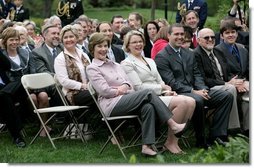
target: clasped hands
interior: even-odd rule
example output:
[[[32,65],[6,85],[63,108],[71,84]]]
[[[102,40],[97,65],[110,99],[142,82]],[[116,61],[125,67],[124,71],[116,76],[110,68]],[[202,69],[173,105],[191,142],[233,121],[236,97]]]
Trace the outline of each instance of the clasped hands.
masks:
[[[123,95],[127,93],[129,89],[130,91],[131,87],[130,89],[129,85],[126,84],[122,84],[122,85],[117,87],[117,92],[118,90],[117,95]]]
[[[211,98],[208,93],[209,91],[205,89],[201,89],[203,90],[193,90],[192,92],[201,96],[206,100],[209,100]]]
[[[249,82],[244,79],[240,79],[236,78],[238,77],[237,75],[233,77],[228,83],[234,85],[236,88],[238,92],[248,92],[249,90]]]
[[[175,96],[178,94],[174,91],[172,91],[172,89],[169,85],[161,84],[162,90],[162,94],[165,96]]]

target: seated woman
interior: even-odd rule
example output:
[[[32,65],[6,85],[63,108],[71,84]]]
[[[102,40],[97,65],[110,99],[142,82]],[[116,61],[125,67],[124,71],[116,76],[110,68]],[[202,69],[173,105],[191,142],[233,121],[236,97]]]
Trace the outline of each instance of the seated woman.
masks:
[[[74,26],[70,25],[65,25],[67,26],[63,27],[60,33],[60,38],[65,49],[55,58],[54,66],[56,77],[61,85],[63,86],[63,91],[71,105],[85,105],[89,106],[95,103],[94,102],[87,88],[87,84],[88,80],[86,72],[86,67],[90,64],[90,60],[87,54],[86,54],[81,50],[76,47],[78,41],[79,35],[78,30]]]
[[[134,91],[133,87],[126,74],[122,68],[118,63],[113,62],[107,58],[107,53],[110,41],[107,37],[100,33],[95,33],[91,35],[89,43],[89,50],[93,57],[92,63],[87,67],[87,73],[90,81],[92,85],[96,91],[98,95],[99,103],[100,107],[103,109],[106,116],[136,115],[138,115],[141,117],[142,125],[142,153],[145,155],[154,156],[158,154],[149,146],[155,143],[155,122],[157,119],[162,123],[166,123],[172,132],[172,133],[180,136],[185,129],[186,124],[179,124],[175,122],[172,118],[172,112],[168,108],[155,93],[154,91],[146,89],[147,90]]]
[[[20,39],[19,31],[12,27],[8,27],[10,28],[5,29],[2,34],[2,43],[4,48],[2,51],[4,55],[8,58],[11,64],[11,68],[10,70],[6,72],[10,82],[15,83],[15,87],[13,84],[13,90],[16,99],[24,104],[27,96],[21,84],[21,79],[22,75],[27,74],[35,73],[35,64],[33,59],[28,51],[19,47]],[[48,97],[47,93],[41,90],[31,90],[32,98],[33,96],[33,101],[37,104],[39,108],[48,107],[49,102],[48,101]],[[42,130],[40,134],[42,136],[46,136],[46,134],[44,130]],[[44,115],[42,117],[45,121],[48,117]],[[16,95],[15,95],[18,90],[19,91],[18,95]]]
[[[170,86],[166,85],[162,80],[157,70],[155,62],[151,59],[142,56],[141,53],[144,46],[144,38],[143,34],[137,31],[130,31],[126,36],[124,43],[124,50],[128,53],[128,57],[120,63],[131,81],[133,85],[135,90],[142,90],[149,89],[153,90],[156,94],[160,96],[161,99],[169,109],[174,114],[172,118],[179,123],[184,123],[191,119],[193,113],[195,108],[195,101],[193,98],[181,95],[177,95],[176,92],[172,91]],[[164,146],[172,153],[182,153],[182,151],[178,145],[178,139],[174,135],[171,130],[168,131],[169,136]]]
[[[156,36],[160,28],[156,22],[154,21],[149,21],[149,23],[148,21],[144,27],[144,35],[146,42],[145,40],[144,52],[145,57],[151,58],[151,51],[155,41],[153,40],[155,40],[155,36]]]

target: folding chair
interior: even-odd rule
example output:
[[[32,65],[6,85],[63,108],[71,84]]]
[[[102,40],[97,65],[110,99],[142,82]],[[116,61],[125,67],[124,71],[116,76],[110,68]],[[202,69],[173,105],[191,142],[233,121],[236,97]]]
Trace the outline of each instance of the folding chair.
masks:
[[[82,108],[82,113],[81,111],[79,115],[78,113],[78,117],[76,117],[78,124],[80,120],[80,119],[84,117],[91,109],[89,106],[85,106],[87,107]],[[73,124],[71,122],[70,125],[65,129],[67,130],[62,130],[65,132],[61,132],[65,134],[68,133],[72,133],[73,135],[73,129],[75,129]],[[70,103],[65,96],[62,90],[63,89],[60,89],[60,93],[64,101],[67,105],[71,105]],[[85,140],[86,140],[86,136],[88,140],[91,136],[90,135],[95,133],[94,129],[92,129],[94,131],[89,130],[89,133],[87,133],[83,132]],[[56,76],[57,75],[54,75],[54,79],[56,83],[59,88],[62,88],[62,86],[58,80]],[[82,127],[83,128],[87,126],[89,125],[84,125],[84,127],[83,124],[78,126],[81,128],[81,130],[82,132]],[[75,137],[74,138],[74,139],[78,137],[77,136]],[[70,132],[67,131],[69,130]],[[90,129],[92,128],[88,128]]]
[[[104,150],[105,148],[109,143],[112,137],[113,137],[116,143],[124,158],[127,159],[125,154],[123,150],[127,148],[142,145],[137,143],[141,136],[140,131],[141,133],[141,122],[138,116],[138,115],[117,116],[113,117],[106,117],[103,111],[99,105],[96,97],[97,97],[96,91],[94,89],[90,83],[88,83],[88,89],[99,110],[102,117],[102,121],[104,121],[111,134],[108,138],[104,145],[102,147],[99,153],[100,155]],[[140,127],[135,132],[131,139],[127,145],[121,144],[119,142],[117,138],[116,137],[116,132],[128,121],[133,120],[133,119],[137,120],[140,125]],[[116,121],[121,122],[116,124]]]
[[[67,104],[66,103],[63,96],[62,97],[61,91],[54,79],[54,78],[51,74],[47,73],[38,73],[34,74],[31,74],[23,75],[21,79],[22,84],[34,109],[34,111],[37,115],[40,122],[42,126],[31,142],[30,144],[32,144],[36,139],[39,135],[43,128],[45,131],[47,136],[51,143],[53,147],[53,148],[57,149],[53,141],[57,139],[64,138],[70,136],[70,133],[65,136],[60,135],[53,138],[51,136],[46,128],[47,125],[57,114],[65,112],[66,113],[70,116],[70,121],[73,122],[76,129],[78,133],[81,138],[82,142],[84,142],[84,136],[81,130],[79,129],[77,121],[73,113],[74,110],[78,110],[83,108],[87,108],[87,106],[71,106]],[[57,92],[56,93],[60,96],[61,100],[64,105],[62,106],[58,106],[38,109],[33,101],[31,96],[28,90],[39,89],[40,89],[48,87],[51,86],[55,87]],[[40,114],[45,114],[48,113],[52,115],[44,122],[41,117]]]

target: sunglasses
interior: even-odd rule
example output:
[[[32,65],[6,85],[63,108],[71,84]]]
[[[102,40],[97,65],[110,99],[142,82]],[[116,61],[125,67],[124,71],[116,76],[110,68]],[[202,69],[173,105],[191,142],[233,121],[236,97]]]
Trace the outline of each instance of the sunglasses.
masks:
[[[207,36],[203,37],[200,37],[206,40],[207,41],[211,38],[213,40],[215,40],[215,36]]]

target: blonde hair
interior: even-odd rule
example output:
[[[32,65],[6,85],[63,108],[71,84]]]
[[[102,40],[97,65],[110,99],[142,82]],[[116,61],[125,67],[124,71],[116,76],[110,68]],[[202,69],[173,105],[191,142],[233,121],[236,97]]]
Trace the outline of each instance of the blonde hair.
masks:
[[[79,36],[78,31],[75,27],[76,26],[71,25],[68,25],[64,26],[61,30],[60,35],[60,39],[62,43],[63,39],[64,34],[68,31],[71,31],[75,36],[78,40]]]
[[[144,46],[145,44],[145,39],[143,33],[139,32],[141,31],[134,30],[130,30],[132,31],[129,31],[126,35],[124,39],[123,50],[126,52],[130,52],[130,50],[128,49],[130,41],[130,38],[135,35],[140,36],[142,39]]]

